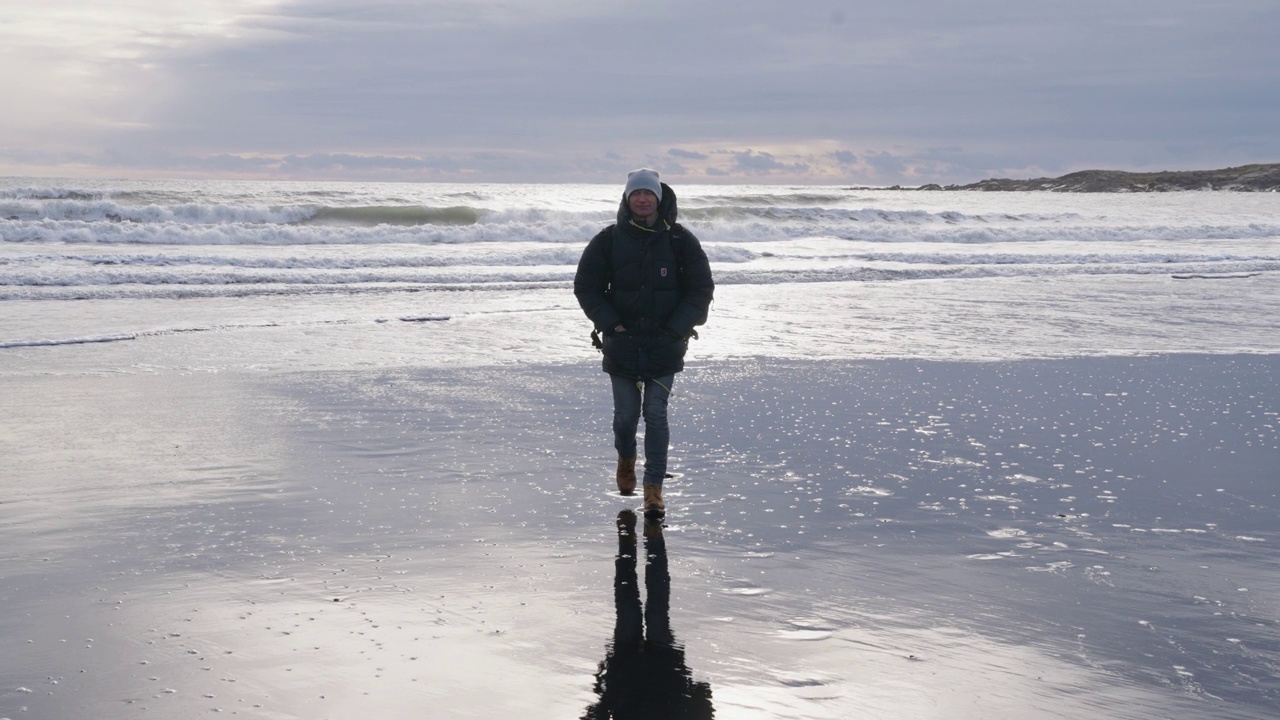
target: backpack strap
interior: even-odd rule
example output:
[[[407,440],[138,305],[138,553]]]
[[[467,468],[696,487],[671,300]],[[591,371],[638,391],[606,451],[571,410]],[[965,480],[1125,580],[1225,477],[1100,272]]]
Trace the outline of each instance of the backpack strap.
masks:
[[[685,246],[688,232],[683,226],[678,223],[673,223],[670,227],[670,236],[672,249],[677,261],[678,271],[683,271],[685,264]]]

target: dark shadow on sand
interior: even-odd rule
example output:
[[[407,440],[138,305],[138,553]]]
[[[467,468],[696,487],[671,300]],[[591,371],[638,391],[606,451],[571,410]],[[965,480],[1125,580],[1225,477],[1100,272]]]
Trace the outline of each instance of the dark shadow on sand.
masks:
[[[670,574],[661,521],[645,521],[643,525],[644,548],[647,559],[645,573],[645,601],[642,605],[638,583],[636,517],[634,512],[626,509],[617,516],[619,547],[615,562],[614,592],[616,613],[614,636],[596,674],[594,690],[599,699],[583,713],[583,720],[676,719],[709,719],[714,717],[709,683],[694,681],[685,661],[684,648],[676,643],[670,625]]]

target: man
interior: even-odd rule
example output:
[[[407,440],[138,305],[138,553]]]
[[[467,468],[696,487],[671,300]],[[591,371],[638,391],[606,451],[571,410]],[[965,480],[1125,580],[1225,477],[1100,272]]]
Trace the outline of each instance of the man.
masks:
[[[689,337],[696,337],[695,327],[705,322],[715,287],[707,258],[695,236],[677,223],[676,195],[654,170],[645,168],[630,172],[615,223],[591,239],[580,260],[574,282],[575,297],[595,327],[593,339],[602,334],[603,370],[610,375],[614,405],[613,428],[618,459],[616,476],[619,492],[631,496],[636,486],[637,430],[641,414],[645,422],[643,485],[645,517],[659,518],[666,512],[661,490],[666,471],[669,436],[667,406],[675,373],[681,371]]]

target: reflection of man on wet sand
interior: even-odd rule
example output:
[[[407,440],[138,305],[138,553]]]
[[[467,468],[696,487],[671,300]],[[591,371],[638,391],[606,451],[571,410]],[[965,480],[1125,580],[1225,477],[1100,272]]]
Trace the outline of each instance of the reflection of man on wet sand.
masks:
[[[683,719],[711,719],[714,715],[708,683],[694,681],[685,662],[683,648],[676,644],[669,625],[670,577],[664,540],[659,522],[645,522],[645,549],[648,559],[645,576],[647,602],[642,610],[637,577],[636,514],[627,509],[618,515],[619,552],[615,562],[615,583],[616,625],[612,644],[596,675],[595,691],[600,699],[583,714],[583,720],[627,720],[631,718],[650,720]]]

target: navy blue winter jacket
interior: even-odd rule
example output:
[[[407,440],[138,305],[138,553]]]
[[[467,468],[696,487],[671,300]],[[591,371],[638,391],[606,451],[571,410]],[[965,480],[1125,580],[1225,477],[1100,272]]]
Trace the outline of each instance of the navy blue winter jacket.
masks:
[[[620,205],[616,224],[605,228],[589,242],[580,259],[574,281],[574,293],[587,316],[603,336],[603,369],[611,374],[640,379],[659,377],[681,371],[688,341],[695,327],[704,323],[715,291],[709,263],[695,235],[676,223],[677,207],[675,192],[664,183],[657,221],[651,230],[633,223],[625,196]],[[614,333],[617,325],[625,326],[627,333]]]

